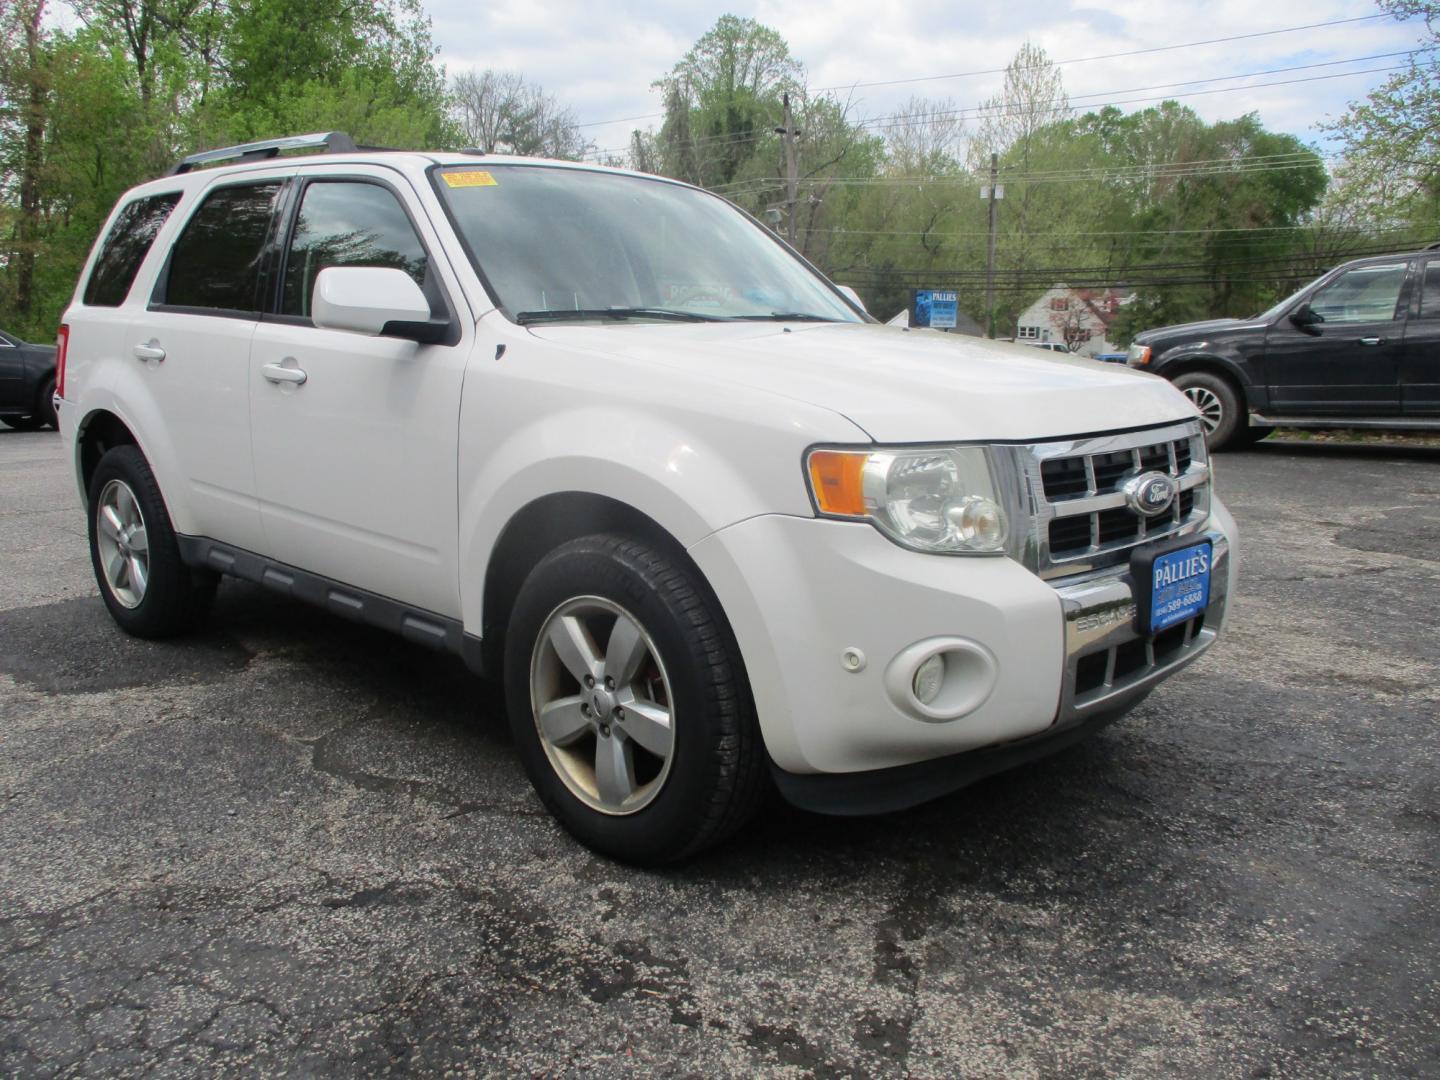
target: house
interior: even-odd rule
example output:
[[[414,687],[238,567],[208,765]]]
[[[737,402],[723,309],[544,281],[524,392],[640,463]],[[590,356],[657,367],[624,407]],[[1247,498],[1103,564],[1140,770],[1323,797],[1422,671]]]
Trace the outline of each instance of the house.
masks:
[[[1019,342],[1056,342],[1065,344],[1073,354],[1088,356],[1122,351],[1109,341],[1108,330],[1121,308],[1133,300],[1133,293],[1123,288],[1072,288],[1063,284],[1056,284],[1020,314],[1017,320],[1015,340]]]

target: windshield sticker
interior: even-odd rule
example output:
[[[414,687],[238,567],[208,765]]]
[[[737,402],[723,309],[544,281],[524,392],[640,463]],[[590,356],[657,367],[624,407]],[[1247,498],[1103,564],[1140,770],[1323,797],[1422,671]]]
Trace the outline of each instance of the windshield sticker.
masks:
[[[489,171],[466,171],[442,172],[441,176],[448,187],[452,188],[498,186],[497,182]]]

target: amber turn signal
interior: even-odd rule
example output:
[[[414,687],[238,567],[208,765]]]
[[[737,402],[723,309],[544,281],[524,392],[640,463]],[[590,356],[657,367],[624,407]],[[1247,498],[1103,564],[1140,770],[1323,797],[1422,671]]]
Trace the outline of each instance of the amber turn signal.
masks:
[[[841,516],[864,517],[866,513],[863,494],[863,472],[870,455],[866,452],[826,450],[815,450],[809,456],[808,465],[812,487],[819,510],[824,514]]]

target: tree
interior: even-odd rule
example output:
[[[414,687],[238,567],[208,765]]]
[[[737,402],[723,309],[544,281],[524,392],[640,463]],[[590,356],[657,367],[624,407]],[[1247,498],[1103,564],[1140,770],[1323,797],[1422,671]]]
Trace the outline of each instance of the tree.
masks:
[[[1324,127],[1342,143],[1349,188],[1356,195],[1387,193],[1391,210],[1431,226],[1440,219],[1440,52],[1440,3],[1435,0],[1379,0],[1379,8],[1401,20],[1421,19],[1425,28],[1416,51],[1411,54],[1404,68],[1361,101],[1352,103],[1340,118]]]
[[[221,50],[225,81],[210,123],[229,138],[244,139],[318,128],[342,128],[362,142],[420,148],[439,148],[457,140],[449,120],[443,71],[435,64],[436,47],[419,0],[231,0],[230,19]]]
[[[1023,166],[1028,166],[1032,145],[1037,136],[1069,116],[1069,102],[1060,73],[1043,48],[1026,41],[1007,66],[1002,91],[982,103],[976,136],[970,146],[970,160],[973,171],[980,172],[988,167],[990,153],[1004,154]]]
[[[42,36],[46,0],[19,0],[0,17],[0,119],[9,137],[5,141],[5,176],[18,178],[18,208],[14,242],[6,262],[7,271],[13,266],[13,312],[27,322],[33,307],[34,273],[41,227],[41,175],[43,164],[43,142],[49,95],[50,72]]]
[[[501,153],[575,160],[581,158],[594,147],[582,134],[572,110],[562,106],[539,86],[528,82],[518,73],[487,71],[465,72],[456,77],[451,84],[452,115],[461,133],[465,145],[490,153]]]
[[[952,98],[934,99],[912,96],[893,114],[885,119],[882,131],[891,170],[918,175],[958,172],[961,158],[966,142],[966,126],[961,112]]]
[[[733,181],[742,164],[782,119],[781,94],[801,89],[803,67],[790,54],[788,46],[779,33],[753,20],[725,14],[656,85],[665,94],[665,119],[657,138],[664,172],[690,182],[715,186]]]

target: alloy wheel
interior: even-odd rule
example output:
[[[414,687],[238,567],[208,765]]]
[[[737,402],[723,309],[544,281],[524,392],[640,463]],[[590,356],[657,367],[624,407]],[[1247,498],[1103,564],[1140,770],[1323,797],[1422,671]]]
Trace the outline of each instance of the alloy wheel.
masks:
[[[102,570],[110,592],[123,607],[134,610],[143,600],[148,586],[150,565],[147,532],[142,512],[132,489],[123,480],[113,479],[104,486],[96,506],[97,540]]]
[[[1223,403],[1215,393],[1203,386],[1191,386],[1184,388],[1183,393],[1198,409],[1207,434],[1214,432],[1223,420]]]
[[[655,644],[636,617],[619,605],[598,596],[573,598],[556,608],[544,622],[533,648],[531,663],[531,707],[542,745],[549,762],[571,793],[592,809],[611,815],[628,815],[643,809],[661,792],[674,756],[674,707],[670,684]]]

